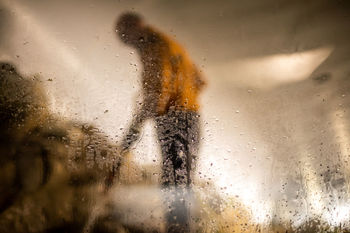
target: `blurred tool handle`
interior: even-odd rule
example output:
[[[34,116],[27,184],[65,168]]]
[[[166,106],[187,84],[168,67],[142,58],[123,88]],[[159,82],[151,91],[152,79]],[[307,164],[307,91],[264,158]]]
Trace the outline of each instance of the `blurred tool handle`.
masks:
[[[115,179],[119,180],[120,178],[120,170],[123,165],[125,162],[125,158],[126,156],[129,152],[129,150],[125,149],[117,149],[117,159],[112,166],[112,168],[109,172],[105,180],[105,192],[109,192],[108,191],[113,185],[115,181]],[[123,147],[119,147],[117,148],[121,148]]]

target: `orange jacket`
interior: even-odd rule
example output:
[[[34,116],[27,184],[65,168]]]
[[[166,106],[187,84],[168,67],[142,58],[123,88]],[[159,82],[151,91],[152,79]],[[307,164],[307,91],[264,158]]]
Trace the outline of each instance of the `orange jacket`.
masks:
[[[183,48],[179,44],[167,37],[163,36],[168,46],[164,48],[164,52],[162,55],[162,88],[157,108],[157,112],[161,114],[166,112],[171,106],[185,110],[198,111],[199,107],[198,99],[198,95],[205,83],[196,67],[192,62]]]
[[[199,107],[198,97],[201,90],[205,84],[205,82],[197,68],[190,59],[185,50],[176,42],[165,35],[157,31],[152,28],[148,28],[148,42],[144,43],[143,47],[142,58],[145,67],[144,82],[144,97],[150,102],[156,103],[155,110],[157,115],[163,115],[170,109],[186,110],[191,111],[198,111]],[[150,94],[154,96],[149,98],[148,98]]]

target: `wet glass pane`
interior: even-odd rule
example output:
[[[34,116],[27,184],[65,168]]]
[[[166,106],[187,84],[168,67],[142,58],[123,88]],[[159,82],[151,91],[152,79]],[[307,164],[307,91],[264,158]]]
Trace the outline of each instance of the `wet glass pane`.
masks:
[[[80,0],[74,1],[0,0],[0,232],[253,232],[350,232],[350,138],[349,131],[350,45],[350,3],[345,0],[324,0],[202,1]]]

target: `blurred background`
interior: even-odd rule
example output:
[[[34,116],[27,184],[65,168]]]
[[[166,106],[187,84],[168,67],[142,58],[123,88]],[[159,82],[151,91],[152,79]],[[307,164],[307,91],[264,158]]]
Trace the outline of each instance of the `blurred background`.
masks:
[[[104,195],[101,187],[106,173],[116,157],[115,147],[132,119],[135,100],[140,99],[140,77],[142,70],[138,54],[131,48],[124,45],[116,36],[114,25],[119,15],[126,11],[134,11],[143,15],[147,23],[161,30],[182,44],[204,75],[209,84],[201,96],[201,118],[202,134],[198,165],[195,172],[192,228],[194,232],[345,232],[350,224],[350,137],[349,133],[350,75],[350,2],[345,0],[323,0],[205,1],[77,0],[73,1],[51,0],[0,0],[0,61],[2,65],[2,100],[1,173],[2,193],[0,207],[0,232],[76,232],[86,230],[96,232],[160,232],[164,230],[162,194],[158,186],[161,160],[159,147],[155,136],[154,123],[150,121],[144,127],[141,139],[128,156],[128,163],[121,168],[119,180],[108,195]]]

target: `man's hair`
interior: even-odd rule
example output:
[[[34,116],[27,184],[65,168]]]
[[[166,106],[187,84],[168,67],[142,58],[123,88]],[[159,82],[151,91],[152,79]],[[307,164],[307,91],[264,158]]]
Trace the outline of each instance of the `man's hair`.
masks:
[[[139,25],[143,20],[141,16],[135,13],[131,12],[126,12],[128,13],[123,13],[119,18],[116,26],[117,30],[121,30],[123,31],[129,28],[133,28]]]

